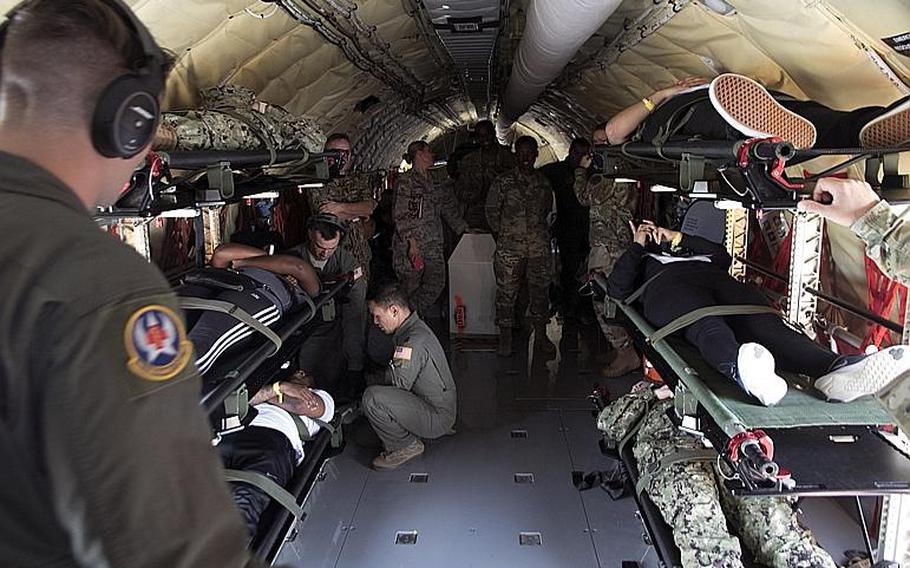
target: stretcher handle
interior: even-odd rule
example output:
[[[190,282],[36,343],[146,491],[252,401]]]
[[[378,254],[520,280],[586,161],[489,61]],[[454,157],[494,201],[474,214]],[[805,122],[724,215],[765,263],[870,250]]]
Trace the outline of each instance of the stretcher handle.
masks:
[[[742,443],[741,451],[744,459],[753,470],[760,473],[763,478],[770,479],[776,479],[779,473],[779,466],[767,456],[758,442],[753,440]]]

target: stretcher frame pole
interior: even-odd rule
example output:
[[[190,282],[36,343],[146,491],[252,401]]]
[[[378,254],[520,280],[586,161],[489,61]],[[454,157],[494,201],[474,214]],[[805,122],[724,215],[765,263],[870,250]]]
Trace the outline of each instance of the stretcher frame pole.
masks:
[[[816,337],[813,324],[817,308],[818,298],[806,289],[820,289],[820,272],[823,237],[823,219],[817,215],[796,212],[792,228],[793,234],[791,249],[791,256],[786,316],[791,323],[812,339]]]
[[[729,271],[731,277],[739,281],[744,281],[746,274],[746,265],[738,259],[746,257],[748,241],[750,218],[750,210],[744,209],[731,209],[726,212],[725,245],[727,252],[732,259]]]
[[[205,251],[205,260],[206,264],[210,263],[212,257],[216,248],[222,244],[223,240],[220,216],[223,206],[214,206],[212,207],[206,207],[202,209],[203,224]]]

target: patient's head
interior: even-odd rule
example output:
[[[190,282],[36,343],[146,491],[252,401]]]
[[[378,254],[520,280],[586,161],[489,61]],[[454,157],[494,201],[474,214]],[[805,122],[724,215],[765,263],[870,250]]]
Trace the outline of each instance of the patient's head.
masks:
[[[390,283],[376,288],[368,298],[368,307],[376,326],[384,333],[389,335],[394,334],[411,314],[408,298],[403,289],[398,283]]]

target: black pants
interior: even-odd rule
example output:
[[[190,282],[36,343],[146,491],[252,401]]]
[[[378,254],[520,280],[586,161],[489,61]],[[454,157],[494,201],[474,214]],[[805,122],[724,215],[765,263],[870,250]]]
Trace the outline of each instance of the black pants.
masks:
[[[684,329],[685,338],[698,349],[703,359],[716,369],[725,374],[736,361],[740,344],[750,342],[760,343],[772,353],[779,369],[816,378],[825,374],[839,356],[787,326],[779,317],[771,314],[713,317],[704,318]],[[718,269],[689,266],[670,270],[651,285],[644,296],[644,314],[650,323],[658,327],[666,325],[681,315],[706,306],[747,304],[768,305],[767,300],[755,287],[736,281]]]
[[[223,437],[218,447],[224,466],[229,469],[258,472],[269,477],[283,487],[288,484],[294,473],[296,455],[289,440],[282,433],[270,428],[251,426],[240,431]],[[234,500],[241,513],[250,535],[255,533],[262,513],[272,499],[261,490],[251,485],[240,482],[231,483]]]
[[[241,270],[242,276],[246,277],[250,284],[242,290],[227,289],[197,284],[185,284],[177,290],[178,296],[213,299],[227,302],[237,306],[265,325],[270,326],[279,321],[283,314],[293,306],[293,300],[287,288],[277,276],[270,272],[254,268]],[[218,311],[203,310],[188,314],[188,339],[194,344],[197,369],[204,375],[227,350],[237,345],[255,333],[252,329],[232,316]],[[218,272],[213,270],[212,275],[217,278]]]
[[[650,144],[654,137],[673,115],[681,116],[691,108],[692,115],[675,134],[686,137],[698,136],[708,140],[738,140],[745,137],[728,124],[715,110],[708,97],[708,91],[704,89],[676,96],[664,103],[649,117],[642,127],[641,134],[641,141]],[[854,147],[859,146],[859,132],[869,121],[885,112],[888,108],[875,106],[861,108],[850,111],[839,111],[813,101],[798,101],[779,93],[772,93],[780,104],[789,110],[807,119],[815,126],[817,135],[815,148],[831,148]]]

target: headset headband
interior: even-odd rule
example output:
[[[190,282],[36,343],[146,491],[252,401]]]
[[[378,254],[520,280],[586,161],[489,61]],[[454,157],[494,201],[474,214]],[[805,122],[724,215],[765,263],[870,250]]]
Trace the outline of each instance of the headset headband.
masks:
[[[317,223],[322,223],[330,226],[338,230],[342,238],[345,237],[348,231],[348,225],[337,216],[327,213],[320,213],[310,217],[307,224],[308,229],[313,230]]]

